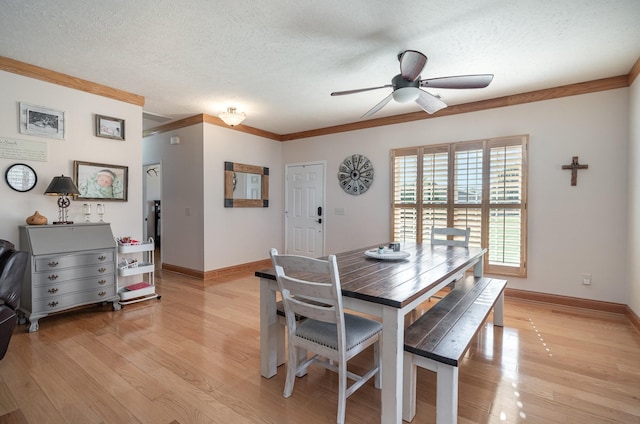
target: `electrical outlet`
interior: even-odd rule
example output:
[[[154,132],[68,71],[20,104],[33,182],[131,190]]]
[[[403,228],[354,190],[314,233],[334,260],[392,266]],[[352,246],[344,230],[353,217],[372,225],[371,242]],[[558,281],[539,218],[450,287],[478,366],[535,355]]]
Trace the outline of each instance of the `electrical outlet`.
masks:
[[[583,280],[583,285],[591,285],[592,275],[587,273],[583,273],[585,274],[582,274]]]

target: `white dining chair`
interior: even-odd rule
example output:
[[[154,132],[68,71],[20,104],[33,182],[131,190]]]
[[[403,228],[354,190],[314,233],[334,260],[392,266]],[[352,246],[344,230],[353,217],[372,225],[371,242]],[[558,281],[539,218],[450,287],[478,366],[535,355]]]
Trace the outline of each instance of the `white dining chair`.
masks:
[[[468,227],[465,229],[448,227],[442,228],[438,228],[431,226],[431,245],[438,245],[460,247],[468,247],[471,229]],[[450,289],[454,287],[456,281],[458,281],[464,277],[464,273],[460,273],[454,277],[453,283],[449,285]],[[441,299],[443,296],[435,295],[431,298]]]
[[[382,323],[357,315],[344,313],[338,268],[335,255],[328,255],[328,261],[295,255],[279,255],[276,249],[271,249],[270,253],[284,304],[288,336],[288,352],[286,381],[283,396],[288,399],[292,394],[296,376],[304,376],[309,366],[314,363],[338,373],[339,379],[337,423],[344,423],[347,398],[371,378],[375,376],[375,387],[380,389],[381,379],[380,343],[382,328]],[[360,375],[347,370],[347,362],[352,358],[373,344],[374,363],[372,368]],[[300,358],[299,349],[313,353],[310,358]],[[303,320],[296,320],[296,315],[307,317]],[[349,386],[348,379],[354,380]]]
[[[463,229],[457,228],[441,228],[431,227],[431,245],[439,245],[463,247],[468,247],[470,235],[470,228]]]

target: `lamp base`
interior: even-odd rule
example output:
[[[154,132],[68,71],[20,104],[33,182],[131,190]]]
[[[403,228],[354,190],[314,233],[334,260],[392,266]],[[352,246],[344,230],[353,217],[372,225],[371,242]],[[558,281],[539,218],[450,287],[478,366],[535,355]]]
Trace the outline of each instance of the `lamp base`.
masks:
[[[55,225],[64,224],[73,224],[73,221],[58,221],[56,222],[51,223]]]

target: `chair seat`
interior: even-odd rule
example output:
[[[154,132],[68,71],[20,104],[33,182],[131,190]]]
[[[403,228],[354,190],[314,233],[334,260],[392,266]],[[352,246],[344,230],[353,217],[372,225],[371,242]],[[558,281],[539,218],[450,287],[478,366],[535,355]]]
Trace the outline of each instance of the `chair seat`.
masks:
[[[382,331],[382,324],[376,321],[356,315],[345,313],[345,328],[346,350],[349,350],[364,342]],[[312,319],[307,319],[303,322],[298,324],[296,334],[297,336],[332,349],[338,349],[337,342],[337,325]]]

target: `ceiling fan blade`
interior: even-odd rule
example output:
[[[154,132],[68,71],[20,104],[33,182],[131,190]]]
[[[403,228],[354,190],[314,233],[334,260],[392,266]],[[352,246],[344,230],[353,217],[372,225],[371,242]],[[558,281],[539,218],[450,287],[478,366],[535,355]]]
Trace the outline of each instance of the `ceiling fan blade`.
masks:
[[[432,114],[442,109],[448,107],[442,100],[435,96],[421,89],[418,97],[415,101],[423,110],[430,114]]]
[[[371,116],[377,112],[385,106],[392,99],[393,93],[391,93],[362,116],[361,118],[365,118]]]
[[[452,76],[420,80],[420,86],[423,87],[436,88],[459,89],[482,88],[487,87],[491,82],[493,78],[493,74],[480,74],[476,75],[472,75]]]
[[[368,91],[375,90],[383,88],[389,88],[394,86],[391,84],[381,86],[350,90],[334,92],[331,93],[331,96],[338,96],[352,94]]]
[[[419,76],[427,62],[427,57],[423,54],[417,51],[413,50],[406,50],[401,54],[399,58],[400,62],[400,68],[402,77],[407,80],[412,81],[416,80]]]

